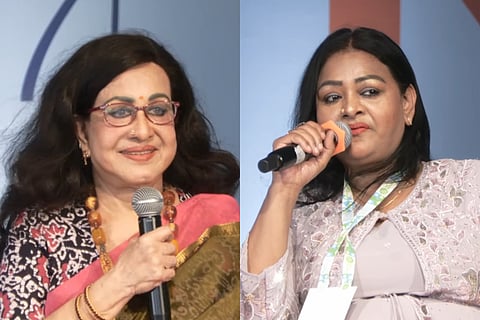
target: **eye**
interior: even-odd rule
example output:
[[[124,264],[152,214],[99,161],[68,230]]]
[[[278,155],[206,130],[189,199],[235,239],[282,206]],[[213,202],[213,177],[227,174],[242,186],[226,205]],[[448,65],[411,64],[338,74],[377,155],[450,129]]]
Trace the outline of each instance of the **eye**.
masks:
[[[363,90],[361,93],[361,95],[366,96],[377,96],[380,92],[380,91],[374,88],[370,88]]]
[[[119,104],[115,103],[108,106],[105,110],[106,113],[110,116],[114,118],[125,118],[130,116],[136,112],[135,108],[129,105],[123,104]]]
[[[326,104],[330,104],[334,103],[341,98],[341,96],[337,94],[328,94],[330,95],[326,95],[323,99],[323,102]]]
[[[170,103],[165,102],[161,101],[157,101],[159,102],[154,102],[150,105],[146,109],[149,115],[156,116],[162,116],[166,114],[171,111],[172,108]]]

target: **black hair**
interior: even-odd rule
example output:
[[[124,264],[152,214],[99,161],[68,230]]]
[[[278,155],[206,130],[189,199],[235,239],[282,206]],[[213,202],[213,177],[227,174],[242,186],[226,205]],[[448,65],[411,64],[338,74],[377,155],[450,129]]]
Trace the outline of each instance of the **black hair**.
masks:
[[[239,174],[238,161],[230,152],[220,149],[211,124],[198,107],[192,87],[181,64],[160,44],[148,35],[138,32],[106,35],[92,40],[83,45],[55,72],[45,86],[37,109],[12,142],[6,162],[6,170],[9,182],[0,207],[0,218],[3,234],[7,231],[10,224],[19,212],[29,207],[48,208],[59,208],[70,202],[84,199],[91,191],[93,181],[91,164],[84,166],[75,128],[76,117],[88,119],[89,115],[88,111],[93,105],[98,93],[116,77],[127,70],[144,63],[153,62],[164,69],[170,81],[172,99],[181,103],[175,121],[177,152],[173,161],[164,174],[164,183],[172,185],[192,194],[203,193],[221,193],[234,194],[238,186]]]
[[[360,27],[355,29],[342,28],[330,34],[315,51],[304,72],[300,86],[293,117],[293,127],[300,123],[311,120],[316,122],[316,100],[318,77],[327,60],[335,53],[352,48],[366,52],[374,56],[380,61],[387,66],[398,85],[401,93],[404,93],[411,84],[416,91],[417,95],[414,118],[411,126],[406,126],[400,145],[390,157],[372,171],[382,169],[381,173],[373,183],[380,182],[384,180],[394,173],[401,172],[403,176],[402,180],[406,181],[414,178],[421,168],[421,162],[430,160],[430,131],[427,117],[414,72],[406,56],[400,47],[390,38],[382,32],[371,28]],[[340,193],[343,188],[343,179],[345,175],[345,168],[337,157],[333,157],[324,170],[304,187],[297,204],[302,205],[331,199]]]

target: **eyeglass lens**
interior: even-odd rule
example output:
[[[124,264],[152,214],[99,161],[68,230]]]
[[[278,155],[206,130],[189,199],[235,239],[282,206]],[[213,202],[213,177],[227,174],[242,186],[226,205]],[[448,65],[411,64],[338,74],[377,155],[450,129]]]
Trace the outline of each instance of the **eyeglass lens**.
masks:
[[[143,110],[150,121],[156,124],[166,124],[174,120],[175,114],[174,106],[169,102],[158,101],[143,107],[137,107],[124,103],[114,103],[107,106],[104,110],[105,119],[110,124],[114,126],[122,126],[130,124],[135,119],[138,109]]]

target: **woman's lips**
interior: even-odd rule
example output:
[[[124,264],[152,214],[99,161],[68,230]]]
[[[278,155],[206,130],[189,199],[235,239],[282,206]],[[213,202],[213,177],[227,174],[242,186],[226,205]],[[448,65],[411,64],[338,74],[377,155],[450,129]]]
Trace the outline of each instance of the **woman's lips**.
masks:
[[[143,147],[139,147],[129,148],[121,151],[120,153],[126,157],[133,160],[138,161],[147,161],[154,157],[155,153],[157,150],[155,147],[151,146],[147,146]]]
[[[352,123],[354,124],[349,124],[349,126],[351,130],[353,136],[355,136],[359,135],[365,131],[369,129],[369,127],[367,124],[363,123]]]

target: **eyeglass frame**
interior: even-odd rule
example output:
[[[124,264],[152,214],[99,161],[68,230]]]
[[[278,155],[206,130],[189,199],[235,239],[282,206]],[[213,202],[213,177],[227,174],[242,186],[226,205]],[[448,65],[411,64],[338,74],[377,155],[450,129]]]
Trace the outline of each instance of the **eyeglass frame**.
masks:
[[[137,106],[131,103],[127,102],[112,102],[114,103],[109,102],[105,104],[95,107],[90,108],[90,109],[86,111],[90,114],[91,113],[100,110],[102,111],[104,117],[104,121],[109,125],[116,127],[122,127],[127,126],[134,122],[136,118],[138,111],[143,111],[147,119],[152,123],[156,125],[165,125],[170,123],[174,121],[176,117],[180,103],[176,101],[169,101],[155,100],[150,103],[146,105],[142,106]],[[109,122],[107,118],[106,108],[113,105],[127,105],[136,109],[131,118],[130,122],[124,125],[115,125]],[[152,106],[156,102],[160,101],[171,105],[173,109],[173,119],[168,122],[160,124],[154,122],[149,116],[147,112],[145,112],[145,108]]]

